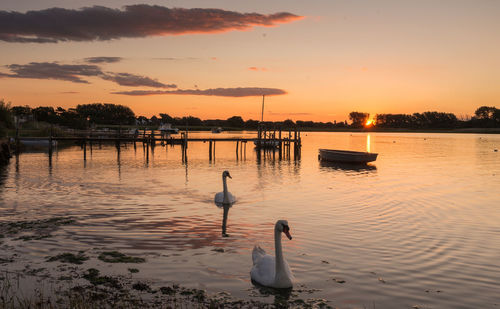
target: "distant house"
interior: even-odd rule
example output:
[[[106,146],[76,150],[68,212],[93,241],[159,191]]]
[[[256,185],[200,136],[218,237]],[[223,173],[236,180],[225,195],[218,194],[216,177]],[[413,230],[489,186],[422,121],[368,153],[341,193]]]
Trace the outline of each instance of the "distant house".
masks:
[[[14,118],[14,122],[16,125],[17,126],[21,125],[26,122],[35,120],[32,114],[28,114],[30,115],[15,115]]]

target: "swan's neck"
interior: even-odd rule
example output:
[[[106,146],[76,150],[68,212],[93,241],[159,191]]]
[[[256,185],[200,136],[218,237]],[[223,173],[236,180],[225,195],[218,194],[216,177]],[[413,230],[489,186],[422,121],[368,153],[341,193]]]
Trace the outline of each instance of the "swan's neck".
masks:
[[[281,233],[279,230],[275,229],[275,235],[274,233],[275,241],[275,263],[276,263],[275,267],[276,271],[275,276],[275,280],[276,282],[283,279],[286,275],[284,264],[284,260],[282,248],[281,237]]]
[[[223,176],[223,203],[228,203],[229,201],[228,191],[227,186],[227,181],[225,176]]]

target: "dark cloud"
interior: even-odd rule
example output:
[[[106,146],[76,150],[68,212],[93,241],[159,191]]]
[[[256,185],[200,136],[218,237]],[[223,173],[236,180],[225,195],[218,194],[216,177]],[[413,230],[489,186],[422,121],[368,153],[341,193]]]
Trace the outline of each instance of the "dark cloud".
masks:
[[[95,65],[65,65],[54,62],[50,63],[46,62],[33,62],[24,65],[14,64],[5,66],[14,74],[6,74],[6,76],[13,78],[49,79],[69,81],[77,83],[90,83],[87,81],[82,79],[81,77],[99,76],[103,74],[103,73],[99,67]]]
[[[139,87],[137,86],[160,88],[176,88],[175,84],[165,84],[151,78],[144,76],[136,75],[128,73],[121,73],[103,72],[99,66],[95,65],[70,65],[60,64],[56,62],[33,62],[25,65],[13,64],[5,66],[13,73],[0,73],[0,77],[21,78],[46,79],[50,79],[68,81],[78,83],[90,83],[81,77],[97,77],[106,80],[111,81],[123,86]]]
[[[256,26],[274,26],[280,23],[285,23],[300,19],[303,17],[284,12],[272,14],[242,13],[217,9],[208,9],[196,8],[192,9],[174,8],[141,4],[125,6],[123,10],[108,8],[100,6],[87,7],[76,10],[60,8],[53,8],[23,13],[8,11],[0,11],[0,40],[8,42],[32,43],[51,43],[65,41],[84,41],[107,40],[123,38],[174,35],[193,33],[207,33],[224,32],[236,30],[246,30]]]
[[[89,63],[114,63],[119,62],[124,58],[120,57],[88,57],[90,58],[85,58],[85,61]]]
[[[242,87],[237,88],[220,88],[200,90],[198,89],[188,89],[184,90],[180,89],[171,91],[153,90],[139,90],[129,91],[113,92],[113,94],[117,94],[135,96],[162,95],[196,95],[211,96],[234,97],[260,96],[265,95],[271,96],[274,95],[282,95],[288,93],[285,91],[280,89],[272,88],[243,87]]]
[[[125,86],[131,86],[135,87],[142,86],[158,88],[174,88],[178,87],[174,84],[165,84],[151,78],[143,76],[135,75],[127,73],[107,73],[101,77],[106,80],[112,81],[120,85]]]

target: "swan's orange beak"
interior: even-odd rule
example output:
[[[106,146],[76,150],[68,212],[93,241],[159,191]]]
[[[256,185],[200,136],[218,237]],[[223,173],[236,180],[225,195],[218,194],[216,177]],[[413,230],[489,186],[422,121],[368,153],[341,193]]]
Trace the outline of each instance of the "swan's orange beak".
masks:
[[[289,240],[292,240],[292,236],[290,234],[289,229],[286,225],[283,230],[283,233],[287,236]]]

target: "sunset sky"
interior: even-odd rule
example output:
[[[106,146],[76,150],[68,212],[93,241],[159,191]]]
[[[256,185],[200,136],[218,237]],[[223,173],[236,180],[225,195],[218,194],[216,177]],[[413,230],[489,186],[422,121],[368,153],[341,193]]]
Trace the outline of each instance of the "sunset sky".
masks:
[[[481,105],[500,106],[500,0],[384,0],[310,0],[241,1],[237,0],[206,1],[54,0],[0,0],[0,98],[14,105],[68,107],[95,102],[122,104],[130,107],[138,115],[151,116],[162,112],[179,117],[190,115],[206,119],[224,119],[236,115],[249,119],[260,119],[261,95],[266,94],[265,120],[295,119],[321,121],[346,120],[350,111],[377,113],[408,113],[429,111],[452,112],[458,116],[471,114]]]

